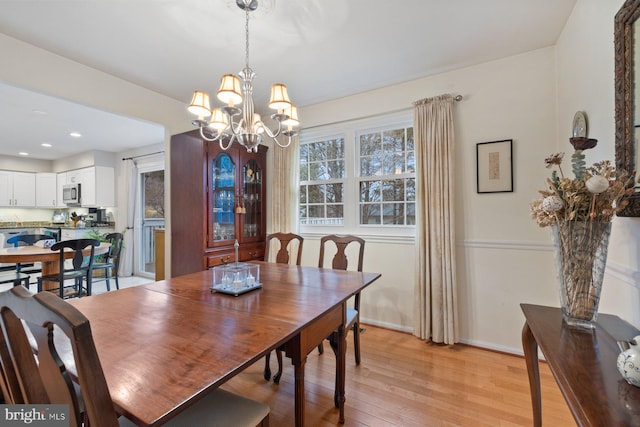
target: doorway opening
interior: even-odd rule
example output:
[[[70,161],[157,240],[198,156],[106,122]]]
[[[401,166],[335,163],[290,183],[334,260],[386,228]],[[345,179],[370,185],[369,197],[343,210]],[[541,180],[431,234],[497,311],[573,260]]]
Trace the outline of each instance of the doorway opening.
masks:
[[[139,166],[138,173],[139,192],[140,196],[139,203],[140,209],[136,209],[136,214],[137,218],[136,223],[140,225],[136,234],[136,240],[134,246],[135,259],[134,266],[134,274],[140,276],[151,278],[155,278],[156,268],[156,255],[155,230],[165,226],[164,213],[164,170],[153,168],[143,168]]]

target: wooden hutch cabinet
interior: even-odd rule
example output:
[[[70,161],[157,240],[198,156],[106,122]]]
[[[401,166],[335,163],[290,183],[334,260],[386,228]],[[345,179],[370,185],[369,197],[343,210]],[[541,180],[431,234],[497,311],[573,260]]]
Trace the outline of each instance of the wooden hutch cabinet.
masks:
[[[171,261],[171,273],[174,277],[235,261],[235,239],[239,244],[239,261],[263,259],[264,253],[266,222],[266,158],[267,147],[260,145],[257,153],[250,152],[235,142],[228,150],[222,150],[217,142],[203,141],[197,130],[172,136],[170,160],[172,252]]]

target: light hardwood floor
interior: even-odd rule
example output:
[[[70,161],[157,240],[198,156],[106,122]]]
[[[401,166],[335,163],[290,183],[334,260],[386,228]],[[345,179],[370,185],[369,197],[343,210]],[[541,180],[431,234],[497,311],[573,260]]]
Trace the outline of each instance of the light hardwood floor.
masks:
[[[348,335],[346,396],[346,426],[532,426],[532,420],[530,395],[524,358],[463,345],[447,346],[426,343],[408,334],[365,325],[366,331],[361,337],[362,363],[358,368],[355,364],[352,349],[352,335]],[[279,386],[262,378],[263,360],[253,365],[229,382],[224,387],[244,396],[264,402],[271,407],[271,427],[293,427],[294,403],[293,367],[285,357],[285,369]],[[325,345],[326,352],[320,356],[316,349],[309,355],[306,365],[306,426],[337,426],[338,413],[333,406],[335,359],[329,346]],[[576,426],[546,363],[541,363],[541,376],[543,415],[543,426]],[[276,358],[272,356],[272,372],[276,370]]]

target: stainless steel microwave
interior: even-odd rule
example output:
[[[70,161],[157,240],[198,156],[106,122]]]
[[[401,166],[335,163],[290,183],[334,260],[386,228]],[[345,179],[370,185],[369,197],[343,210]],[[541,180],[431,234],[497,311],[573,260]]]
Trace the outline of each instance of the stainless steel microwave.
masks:
[[[76,205],[76,206],[80,205],[81,199],[81,186],[80,182],[75,184],[67,184],[63,186],[63,202],[68,205]]]

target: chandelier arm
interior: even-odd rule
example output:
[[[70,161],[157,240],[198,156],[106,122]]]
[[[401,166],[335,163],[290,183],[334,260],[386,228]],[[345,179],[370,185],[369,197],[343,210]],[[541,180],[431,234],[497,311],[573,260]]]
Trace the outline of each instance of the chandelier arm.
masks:
[[[281,124],[282,123],[278,122],[278,129],[274,132],[268,127],[263,124],[263,129],[264,127],[265,132],[268,136],[272,138],[276,138],[280,135],[281,131]]]
[[[230,139],[228,145],[227,143],[226,148],[223,143],[223,139],[221,137],[219,140],[219,145],[221,149],[225,151],[229,149],[234,141],[235,137],[235,135],[233,135]]]
[[[285,144],[281,144],[276,137],[272,137],[273,141],[280,147],[282,148],[286,148],[290,146],[292,142],[292,137],[287,137],[287,143]]]
[[[229,119],[229,123],[228,127],[229,127],[234,137],[236,137],[242,134],[244,129],[245,123],[245,122],[244,118],[240,119],[235,125],[231,118],[230,116]]]
[[[222,134],[221,132],[217,133],[217,135],[213,138],[207,137],[204,132],[204,127],[199,127],[201,137],[206,140],[212,142],[219,140],[221,140],[220,138]]]

